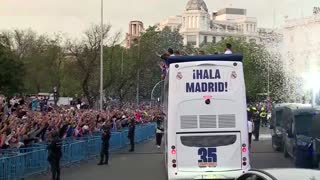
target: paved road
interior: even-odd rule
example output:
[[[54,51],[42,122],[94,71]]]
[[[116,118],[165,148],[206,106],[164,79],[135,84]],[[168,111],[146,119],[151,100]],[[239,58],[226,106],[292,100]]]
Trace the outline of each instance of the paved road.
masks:
[[[62,180],[98,180],[102,179],[117,180],[145,180],[149,179],[158,180],[165,180],[165,173],[163,165],[163,156],[160,149],[159,151],[155,146],[155,139],[136,146],[136,152],[132,153],[128,153],[126,149],[119,152],[113,153],[111,155],[110,165],[106,166],[96,166],[97,160],[93,160],[81,164],[80,165],[62,169]],[[274,152],[271,147],[271,138],[266,129],[262,129],[262,135],[261,140],[257,142],[253,142],[251,157],[251,163],[253,168],[278,168],[293,167],[292,162],[289,160],[284,158],[283,154]],[[47,174],[32,177],[28,179],[43,180],[48,180],[50,176]]]

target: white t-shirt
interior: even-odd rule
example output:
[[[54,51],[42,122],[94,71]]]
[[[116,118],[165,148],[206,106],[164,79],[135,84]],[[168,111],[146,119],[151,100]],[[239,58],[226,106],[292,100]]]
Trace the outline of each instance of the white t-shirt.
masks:
[[[251,133],[253,132],[253,127],[254,129],[253,125],[254,124],[250,121],[248,121],[248,132]]]
[[[232,51],[228,49],[227,49],[224,54],[232,54]]]

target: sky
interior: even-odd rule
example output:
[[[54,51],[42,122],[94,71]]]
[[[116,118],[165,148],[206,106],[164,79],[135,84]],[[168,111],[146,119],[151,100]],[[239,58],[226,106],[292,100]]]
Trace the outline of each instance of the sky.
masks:
[[[100,23],[100,4],[101,0],[0,0],[0,30],[8,30],[17,28],[22,29],[30,28],[40,33],[54,34],[55,32],[59,32],[71,37],[79,37],[90,25]],[[139,20],[144,22],[145,27],[152,25],[170,16],[177,15],[181,15],[184,10],[186,5],[189,0],[104,0],[104,22],[112,24],[112,32],[121,31],[123,35],[128,31],[128,23],[132,20]],[[208,7],[210,13],[225,7],[242,8],[247,9],[247,15],[253,17],[257,17],[258,21],[258,27],[273,27],[273,23],[276,27],[281,27],[284,17],[295,18],[310,16],[314,6],[320,6],[320,0],[204,0]]]

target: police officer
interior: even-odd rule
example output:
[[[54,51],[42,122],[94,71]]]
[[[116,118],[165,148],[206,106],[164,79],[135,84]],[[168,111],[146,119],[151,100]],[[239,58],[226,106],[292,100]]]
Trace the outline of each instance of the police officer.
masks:
[[[252,115],[254,125],[254,129],[253,133],[255,137],[254,141],[259,141],[259,137],[260,125],[260,120],[259,113],[258,109],[254,106],[252,107],[253,113],[253,117]]]
[[[99,161],[98,165],[104,165],[102,164],[108,165],[109,155],[109,141],[111,136],[110,125],[108,125],[105,121],[101,129],[102,133],[101,138],[102,142],[101,146],[100,159],[100,163]]]
[[[159,113],[156,117],[157,126],[156,131],[156,143],[158,150],[161,146],[161,142],[164,130],[163,123],[163,119],[160,115]]]
[[[60,160],[62,156],[62,142],[60,138],[59,137],[59,133],[55,131],[51,133],[50,141],[51,141],[47,148],[48,150],[48,160],[50,164],[51,168],[52,176],[52,180],[60,180]]]
[[[134,150],[134,144],[135,128],[135,120],[133,119],[131,119],[128,126],[129,130],[128,131],[128,139],[129,137],[131,149],[130,148],[129,152],[133,152]]]
[[[266,112],[264,107],[262,107],[260,111],[260,114],[259,115],[262,122],[262,127],[265,126],[267,126],[267,116],[268,114]]]

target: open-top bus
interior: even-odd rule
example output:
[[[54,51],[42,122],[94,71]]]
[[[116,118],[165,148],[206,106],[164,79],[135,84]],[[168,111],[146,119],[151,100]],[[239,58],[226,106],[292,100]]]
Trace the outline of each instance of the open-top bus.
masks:
[[[164,112],[166,116],[165,123],[165,163],[169,180],[176,179],[233,179],[248,171],[250,167],[248,147],[248,130],[246,108],[246,99],[244,78],[242,60],[242,55],[210,55],[206,56],[172,56],[167,61],[169,68],[168,74],[165,81]]]

